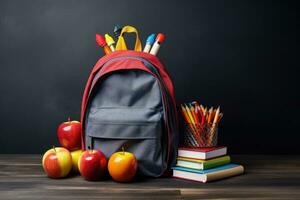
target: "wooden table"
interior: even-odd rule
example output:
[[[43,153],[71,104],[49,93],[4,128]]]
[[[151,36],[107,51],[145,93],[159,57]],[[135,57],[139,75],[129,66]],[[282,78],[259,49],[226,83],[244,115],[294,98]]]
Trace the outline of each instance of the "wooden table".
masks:
[[[232,161],[245,165],[246,173],[243,175],[205,184],[170,178],[148,179],[126,184],[118,183],[108,180],[96,182],[88,182],[84,180],[79,176],[73,176],[63,179],[58,180],[47,178],[41,167],[41,155],[9,155],[0,155],[0,199],[42,199],[46,200],[51,199],[86,199],[170,199],[300,199],[300,156],[268,156],[240,155],[232,156]]]

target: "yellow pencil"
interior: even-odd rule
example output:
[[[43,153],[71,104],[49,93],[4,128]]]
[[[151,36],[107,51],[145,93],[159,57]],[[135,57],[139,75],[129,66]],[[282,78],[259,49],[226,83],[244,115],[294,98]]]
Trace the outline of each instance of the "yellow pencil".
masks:
[[[207,121],[208,125],[209,123],[210,125],[212,116],[213,108],[212,106],[209,110]]]
[[[191,107],[190,110],[192,115],[195,122],[195,124],[199,124],[199,121],[196,113],[196,109],[193,107]]]
[[[186,104],[185,106],[185,110],[186,110],[188,115],[190,118],[192,124],[193,124],[194,126],[195,122],[192,115],[190,110]]]
[[[200,107],[203,113],[205,110],[206,110],[201,103]]]
[[[181,110],[186,122],[190,124],[191,123],[189,118],[184,107],[184,106],[181,105]]]
[[[215,114],[212,126],[215,127],[218,121],[219,116],[220,112],[220,107],[218,107],[215,113]]]
[[[218,107],[216,111],[212,125],[209,133],[208,144],[211,145],[212,145],[213,139],[216,133],[215,127],[216,129],[216,124],[217,124],[220,112],[220,107]]]

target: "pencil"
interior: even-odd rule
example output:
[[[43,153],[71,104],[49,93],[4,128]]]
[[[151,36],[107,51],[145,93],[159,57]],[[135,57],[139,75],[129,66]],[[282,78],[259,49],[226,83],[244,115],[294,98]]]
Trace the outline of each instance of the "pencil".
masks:
[[[196,114],[195,109],[192,105],[190,109],[191,111],[191,113],[194,119],[195,123],[196,124],[200,123],[199,122],[198,118]]]
[[[189,113],[188,108],[182,105],[181,106],[182,112],[184,116],[185,120],[187,123],[191,131],[189,131],[193,134],[188,138],[193,138],[197,141],[199,137],[198,136],[198,132],[194,122],[192,122],[193,118],[192,120],[191,114],[190,116]]]
[[[202,112],[199,105],[197,101],[193,101],[192,104],[194,104],[194,108],[195,114],[197,116],[197,120],[199,124],[202,117]]]
[[[185,120],[189,125],[190,123],[189,117],[188,117],[184,107],[181,105],[181,110]]]
[[[195,113],[198,119],[198,123],[202,126],[204,121],[203,122],[204,117],[202,112],[199,106],[197,107],[195,107]]]
[[[216,111],[212,125],[210,130],[209,133],[208,145],[212,145],[213,139],[216,133],[215,129],[216,127],[216,125],[218,121],[220,111],[220,107],[218,107]]]
[[[195,124],[195,122],[192,115],[190,110],[186,104],[185,105],[185,110],[186,110],[192,124]]]
[[[205,111],[205,107],[204,109],[203,105],[200,105],[200,107],[203,113]]]
[[[185,110],[187,111],[187,115],[189,116],[191,123],[192,121],[193,131],[194,135],[198,143],[200,143],[200,145],[204,145],[203,144],[201,140],[201,131],[198,126],[197,127],[196,121],[193,117],[192,111],[189,108],[186,104],[184,104],[185,106]]]
[[[223,116],[223,113],[220,113],[219,116],[217,124],[218,123],[219,123]]]
[[[208,116],[207,119],[207,123],[210,124],[211,122],[212,114],[213,110],[212,106],[209,110]]]
[[[212,126],[215,127],[218,121],[219,116],[220,112],[220,108],[219,106],[216,110],[213,122]]]

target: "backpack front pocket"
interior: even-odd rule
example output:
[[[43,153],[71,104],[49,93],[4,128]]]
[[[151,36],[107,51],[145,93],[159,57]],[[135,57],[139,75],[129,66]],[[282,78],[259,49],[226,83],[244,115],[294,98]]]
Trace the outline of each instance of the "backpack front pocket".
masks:
[[[163,129],[162,124],[162,110],[147,108],[122,107],[116,108],[111,108],[107,107],[105,108],[92,108],[86,122],[86,147],[90,146],[92,148],[101,150],[109,158],[114,152],[119,151],[124,147],[125,151],[133,153],[136,157],[138,161],[138,167],[139,171],[150,176],[160,176],[166,167],[166,163],[164,163],[164,157],[166,153],[166,150],[162,148]]]

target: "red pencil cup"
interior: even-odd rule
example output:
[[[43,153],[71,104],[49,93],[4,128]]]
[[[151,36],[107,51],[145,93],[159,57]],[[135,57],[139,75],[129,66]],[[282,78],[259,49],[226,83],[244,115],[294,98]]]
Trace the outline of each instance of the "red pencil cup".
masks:
[[[212,147],[217,146],[218,132],[218,127],[216,126],[214,127],[210,125],[206,125],[202,126],[198,124],[189,124],[185,123],[184,132],[184,145],[190,147]]]

